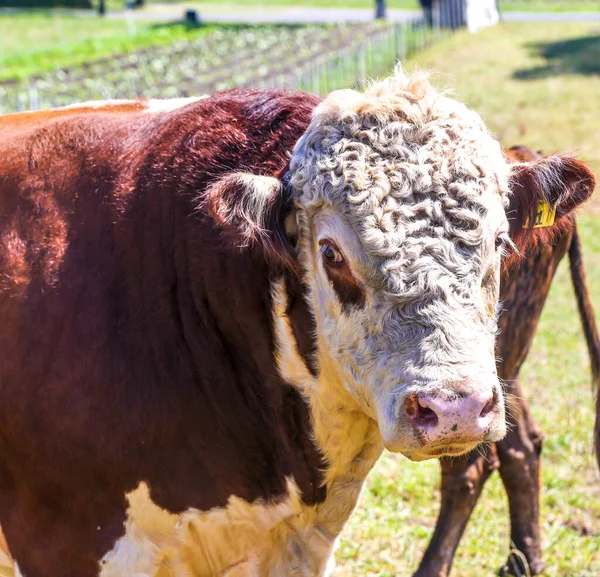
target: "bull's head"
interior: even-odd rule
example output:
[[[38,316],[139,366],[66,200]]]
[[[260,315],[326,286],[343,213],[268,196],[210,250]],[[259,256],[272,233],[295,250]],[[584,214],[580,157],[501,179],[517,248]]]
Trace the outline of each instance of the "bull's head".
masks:
[[[574,159],[557,155],[532,164],[508,165],[498,142],[489,134],[479,116],[461,104],[436,92],[423,74],[406,76],[400,72],[362,93],[349,90],[331,93],[314,111],[311,124],[294,149],[290,164],[282,179],[235,174],[225,178],[211,193],[219,201],[214,213],[249,236],[254,235],[270,251],[299,261],[317,331],[316,364],[324,379],[348,390],[360,408],[377,422],[386,447],[415,459],[461,454],[481,442],[499,440],[505,435],[504,398],[497,376],[494,351],[502,255],[507,250],[524,249],[537,238],[539,229],[531,228],[538,199],[543,198],[556,209],[556,227],[568,217],[571,210],[591,194],[595,179],[586,167]],[[267,228],[268,235],[254,234]]]

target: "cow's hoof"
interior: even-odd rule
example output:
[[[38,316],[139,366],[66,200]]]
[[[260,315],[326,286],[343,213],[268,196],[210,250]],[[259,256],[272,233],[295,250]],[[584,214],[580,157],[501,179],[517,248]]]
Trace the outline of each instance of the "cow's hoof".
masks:
[[[499,569],[498,573],[499,577],[528,577],[542,573],[545,567],[545,562],[539,559],[529,562],[523,553],[516,549],[512,549],[505,565]]]

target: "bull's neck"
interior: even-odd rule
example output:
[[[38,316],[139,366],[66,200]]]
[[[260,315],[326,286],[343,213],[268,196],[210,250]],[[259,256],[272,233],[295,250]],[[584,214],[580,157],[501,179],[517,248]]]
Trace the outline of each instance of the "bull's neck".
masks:
[[[317,522],[321,529],[326,531],[332,536],[337,536],[350,515],[358,499],[364,480],[382,452],[383,445],[376,422],[365,414],[343,385],[330,362],[325,358],[318,358],[318,374],[313,376],[300,356],[286,311],[287,299],[284,281],[280,280],[273,284],[274,324],[277,347],[277,365],[282,378],[301,392],[309,406],[314,438],[328,465],[325,477],[327,500],[317,507]]]

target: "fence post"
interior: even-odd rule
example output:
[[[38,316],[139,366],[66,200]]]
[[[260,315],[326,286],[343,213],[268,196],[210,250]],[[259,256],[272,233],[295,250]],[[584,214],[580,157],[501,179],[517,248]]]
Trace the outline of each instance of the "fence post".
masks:
[[[385,19],[386,17],[386,13],[385,0],[376,0],[376,7],[375,18],[378,19]]]
[[[28,92],[29,98],[29,110],[39,110],[40,107],[38,90],[35,82],[29,84]]]
[[[358,80],[362,82],[366,78],[365,45],[363,41],[360,45],[358,52]]]
[[[407,29],[408,31],[408,26],[406,22],[404,22],[400,25],[399,34],[399,47],[398,54],[402,62],[406,58],[407,48],[408,34]]]
[[[312,66],[312,87],[311,92],[316,94],[320,94],[319,71],[318,73],[317,62],[315,62]]]
[[[26,109],[26,107],[24,103],[24,96],[22,92],[18,92],[17,94],[16,103],[16,112],[20,112]]]

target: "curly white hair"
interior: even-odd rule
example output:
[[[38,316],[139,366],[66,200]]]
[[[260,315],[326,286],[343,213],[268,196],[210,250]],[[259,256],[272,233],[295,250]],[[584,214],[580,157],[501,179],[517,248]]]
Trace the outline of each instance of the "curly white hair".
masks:
[[[460,103],[436,91],[429,82],[429,75],[421,71],[406,75],[399,65],[392,76],[370,86],[363,94],[350,89],[333,92],[315,109],[310,126],[295,148],[290,167],[298,204],[308,213],[328,202],[342,211],[370,254],[379,258],[389,293],[406,302],[436,292],[445,285],[460,301],[479,280],[483,264],[479,257],[481,245],[486,239],[484,224],[488,204],[483,193],[490,190],[506,199],[509,170],[499,144],[489,133],[479,115]]]

